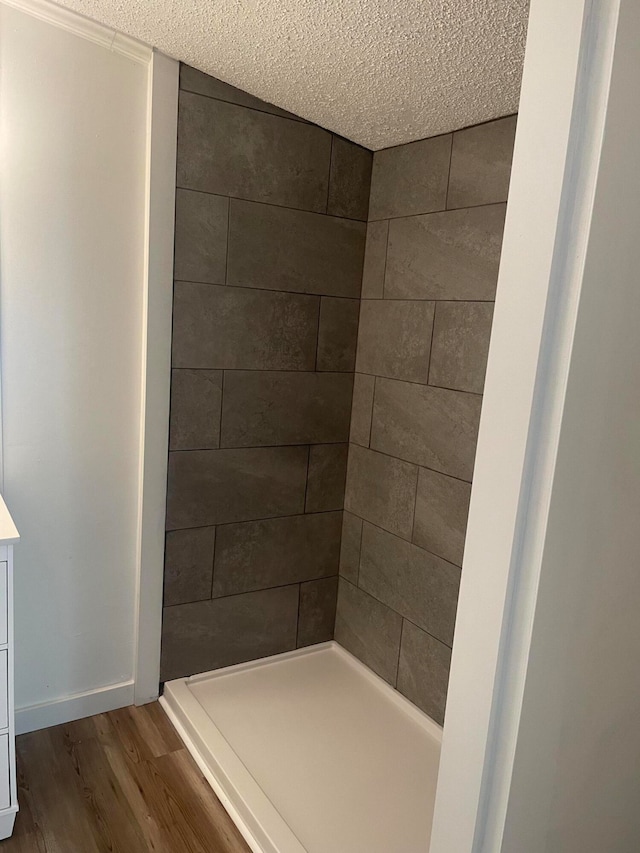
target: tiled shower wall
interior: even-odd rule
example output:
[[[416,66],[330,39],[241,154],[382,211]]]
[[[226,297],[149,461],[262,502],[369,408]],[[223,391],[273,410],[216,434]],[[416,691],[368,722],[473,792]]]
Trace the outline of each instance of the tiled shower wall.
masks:
[[[372,153],[184,65],[180,79],[171,411],[162,659],[162,679],[166,680],[322,641],[333,636],[356,341]]]
[[[374,156],[352,414],[335,638],[436,720],[443,720],[475,451],[498,270],[516,120],[510,117],[483,125],[377,152]]]

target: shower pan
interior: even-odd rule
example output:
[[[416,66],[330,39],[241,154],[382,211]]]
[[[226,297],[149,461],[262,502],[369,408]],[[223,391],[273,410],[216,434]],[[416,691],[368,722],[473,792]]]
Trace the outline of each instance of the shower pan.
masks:
[[[442,731],[436,723],[335,642],[331,642],[167,683],[161,703],[254,853],[322,853],[342,851],[353,853],[411,853],[428,850]]]

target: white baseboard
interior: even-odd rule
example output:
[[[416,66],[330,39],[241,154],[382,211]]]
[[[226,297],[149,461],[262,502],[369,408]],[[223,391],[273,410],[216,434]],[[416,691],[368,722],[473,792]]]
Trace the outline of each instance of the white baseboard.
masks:
[[[133,704],[134,696],[134,681],[128,681],[95,689],[48,702],[16,709],[15,713],[16,731],[18,735],[102,713]]]

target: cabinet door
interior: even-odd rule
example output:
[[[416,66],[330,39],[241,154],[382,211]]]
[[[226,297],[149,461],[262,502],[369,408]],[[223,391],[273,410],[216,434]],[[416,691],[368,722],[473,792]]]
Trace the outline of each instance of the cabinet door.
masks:
[[[8,643],[8,617],[7,586],[7,568],[8,564],[5,560],[0,563],[0,645]]]
[[[4,650],[0,652],[0,729],[8,728],[9,723],[8,718],[8,651]]]
[[[0,736],[0,809],[4,809],[10,807],[10,789],[9,746],[9,737],[7,734]]]

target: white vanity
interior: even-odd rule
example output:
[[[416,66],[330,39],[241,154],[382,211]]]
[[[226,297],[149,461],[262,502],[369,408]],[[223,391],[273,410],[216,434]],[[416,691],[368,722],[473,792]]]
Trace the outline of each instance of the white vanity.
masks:
[[[14,666],[13,631],[13,544],[19,541],[19,534],[3,500],[0,495],[0,839],[5,839],[12,834],[16,814],[18,810],[15,753],[14,690],[13,670]]]

